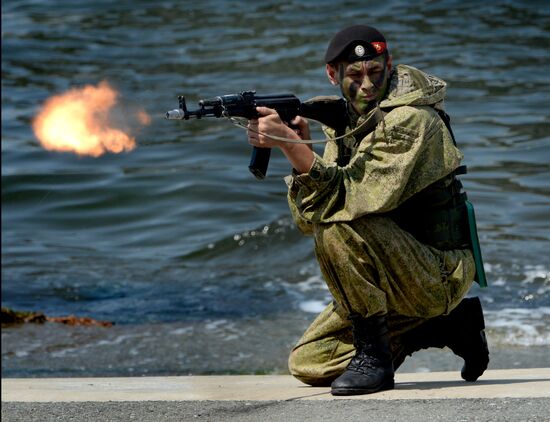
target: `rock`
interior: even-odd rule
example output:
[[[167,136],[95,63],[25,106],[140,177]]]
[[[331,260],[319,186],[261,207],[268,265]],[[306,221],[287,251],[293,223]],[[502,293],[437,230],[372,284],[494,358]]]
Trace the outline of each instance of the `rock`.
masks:
[[[15,311],[9,308],[1,307],[1,324],[10,324],[33,323],[44,323],[48,318],[42,313],[37,312]]]
[[[74,315],[55,317],[51,317],[39,312],[16,311],[9,308],[1,307],[1,324],[4,325],[20,324],[25,323],[35,323],[54,322],[74,326],[78,325],[81,326],[95,326],[110,327],[114,325],[114,322],[108,321],[101,321],[86,317],[78,317]]]

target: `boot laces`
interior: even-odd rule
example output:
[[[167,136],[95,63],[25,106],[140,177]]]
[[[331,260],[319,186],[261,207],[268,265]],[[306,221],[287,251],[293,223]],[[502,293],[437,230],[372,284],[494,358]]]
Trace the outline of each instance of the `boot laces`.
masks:
[[[369,370],[377,370],[382,366],[382,362],[378,359],[372,356],[367,355],[363,353],[358,353],[352,359],[349,365],[348,364],[348,369],[358,372],[365,373],[369,372]]]

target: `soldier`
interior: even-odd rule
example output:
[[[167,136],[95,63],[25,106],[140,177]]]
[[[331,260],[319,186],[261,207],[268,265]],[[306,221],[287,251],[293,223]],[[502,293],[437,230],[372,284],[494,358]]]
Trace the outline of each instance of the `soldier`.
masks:
[[[293,174],[287,178],[289,206],[299,229],[314,236],[316,257],[334,301],[319,315],[294,348],[289,359],[289,368],[293,376],[310,385],[330,385],[333,395],[365,394],[394,388],[394,372],[408,355],[422,348],[448,346],[465,361],[461,377],[474,382],[485,370],[489,360],[481,304],[477,298],[463,299],[473,282],[476,270],[465,220],[465,196],[455,175],[463,172],[460,163],[463,156],[456,146],[443,106],[446,83],[411,66],[393,65],[385,37],[372,26],[355,25],[338,32],[331,41],[325,55],[327,77],[331,83],[339,86],[347,104],[346,133],[324,128],[330,140],[321,158],[307,144],[278,141],[269,136],[297,140],[310,138],[307,120],[297,117],[292,123],[295,130],[284,124],[273,109],[258,107],[260,118],[249,121],[248,140],[254,147],[280,148],[293,167]]]

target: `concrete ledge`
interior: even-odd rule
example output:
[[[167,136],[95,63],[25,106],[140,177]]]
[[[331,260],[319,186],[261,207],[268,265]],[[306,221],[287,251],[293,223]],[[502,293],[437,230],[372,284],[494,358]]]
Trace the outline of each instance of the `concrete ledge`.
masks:
[[[475,383],[468,383],[462,380],[458,372],[412,373],[396,374],[396,389],[369,395],[341,397],[333,397],[328,387],[309,387],[287,375],[261,376],[192,376],[158,377],[92,378],[62,378],[2,379],[1,402],[88,402],[177,401],[277,401],[300,400],[401,400],[452,399],[515,398],[550,398],[550,368],[489,370]]]

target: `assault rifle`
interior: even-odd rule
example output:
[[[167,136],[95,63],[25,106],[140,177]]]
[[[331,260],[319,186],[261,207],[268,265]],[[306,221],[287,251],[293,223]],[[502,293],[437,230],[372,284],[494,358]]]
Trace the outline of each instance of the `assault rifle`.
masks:
[[[345,101],[341,98],[333,96],[329,97],[316,97],[302,103],[294,94],[256,95],[255,91],[245,91],[237,94],[229,94],[198,101],[199,108],[195,110],[188,110],[184,96],[178,96],[179,108],[166,112],[166,119],[178,120],[200,119],[204,117],[239,117],[247,119],[258,118],[256,107],[260,106],[275,109],[283,121],[287,124],[298,115],[315,120],[338,131],[345,129],[347,118],[347,109]],[[256,178],[263,179],[266,174],[270,157],[271,149],[254,147],[249,165],[249,169]]]

